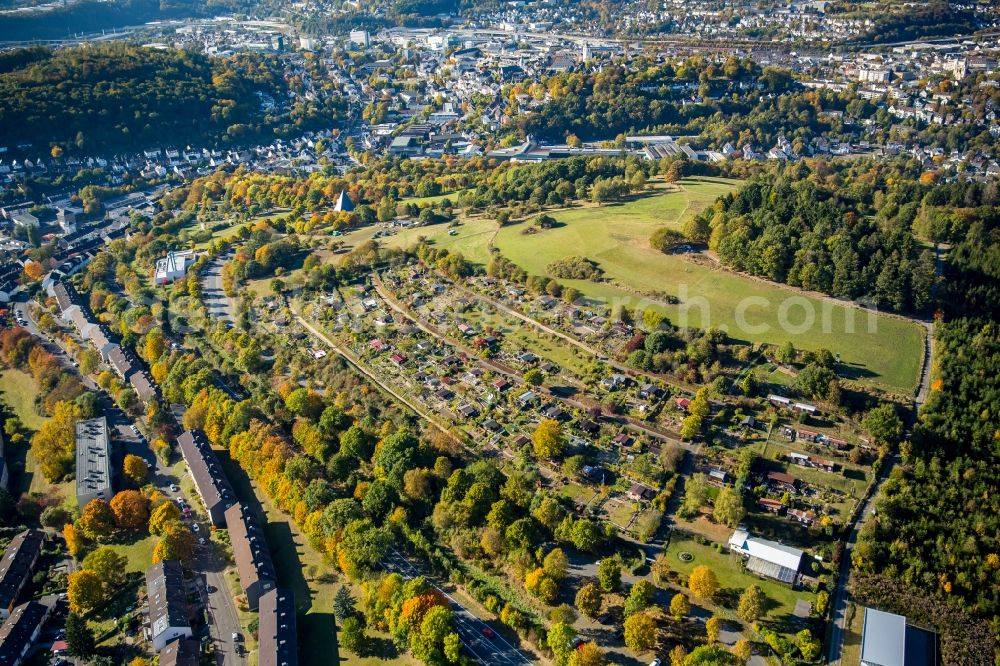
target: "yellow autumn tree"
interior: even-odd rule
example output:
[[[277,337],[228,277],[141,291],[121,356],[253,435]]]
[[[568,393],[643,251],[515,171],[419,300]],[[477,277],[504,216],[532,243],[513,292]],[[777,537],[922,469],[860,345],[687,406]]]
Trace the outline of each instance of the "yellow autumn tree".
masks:
[[[52,482],[58,481],[71,471],[74,463],[76,440],[76,423],[81,417],[80,407],[74,403],[60,401],[55,404],[52,416],[46,420],[32,438],[31,443],[32,454],[46,480]]]

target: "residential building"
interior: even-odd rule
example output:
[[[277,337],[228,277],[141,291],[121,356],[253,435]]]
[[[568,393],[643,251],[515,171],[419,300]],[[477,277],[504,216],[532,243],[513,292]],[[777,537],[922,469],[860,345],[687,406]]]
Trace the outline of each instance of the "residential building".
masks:
[[[199,666],[201,653],[199,641],[195,640],[182,638],[168,643],[159,653],[159,666]]]
[[[62,282],[57,282],[53,284],[52,291],[61,313],[65,313],[67,309],[74,305],[75,301],[75,292],[70,291],[71,287],[67,288],[66,284]]]
[[[144,371],[136,370],[128,376],[128,380],[140,400],[144,404],[148,404],[154,400],[157,394],[156,387]]]
[[[49,615],[51,607],[37,601],[29,601],[24,604],[14,608],[9,617],[0,629],[0,666],[20,666],[29,654],[40,633],[43,626]]]
[[[108,355],[108,362],[121,379],[126,379],[134,370],[132,361],[122,347],[115,345]]]
[[[25,585],[30,578],[40,555],[44,542],[44,534],[41,530],[28,529],[15,536],[9,544],[0,563],[0,619],[7,619]]]
[[[789,584],[794,585],[798,578],[798,573],[804,553],[799,549],[776,542],[752,536],[744,529],[737,529],[729,539],[729,546],[731,550],[747,558],[746,567],[751,572]]]
[[[212,524],[218,527],[226,526],[225,511],[236,503],[236,496],[222,468],[214,451],[200,431],[187,430],[177,438],[178,445]]]
[[[910,625],[904,616],[865,607],[862,634],[860,666],[936,666],[938,662],[937,635]]]
[[[101,417],[78,421],[76,425],[76,493],[78,505],[81,509],[92,500],[99,498],[109,501],[113,493],[112,476],[110,460],[110,442],[106,417]]]
[[[270,554],[261,525],[253,511],[238,502],[225,511],[226,523],[243,593],[246,595],[248,609],[258,610],[260,597],[276,586],[276,577]]]
[[[186,588],[180,563],[171,559],[153,565],[145,574],[148,606],[148,623],[149,639],[153,646],[154,651],[159,652],[169,643],[179,638],[192,638],[192,633]]]
[[[296,611],[292,590],[275,588],[260,596],[258,640],[258,666],[297,666],[298,661],[297,646]]]

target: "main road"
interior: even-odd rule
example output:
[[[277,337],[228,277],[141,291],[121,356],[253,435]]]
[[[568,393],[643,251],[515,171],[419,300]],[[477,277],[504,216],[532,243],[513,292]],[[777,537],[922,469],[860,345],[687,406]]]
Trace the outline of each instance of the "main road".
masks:
[[[434,583],[431,577],[420,570],[418,566],[394,548],[383,562],[384,569],[401,574],[407,580],[423,575],[449,602],[454,614],[456,630],[464,647],[483,665],[504,664],[511,666],[531,665],[533,663],[513,645],[506,640],[458,601]]]

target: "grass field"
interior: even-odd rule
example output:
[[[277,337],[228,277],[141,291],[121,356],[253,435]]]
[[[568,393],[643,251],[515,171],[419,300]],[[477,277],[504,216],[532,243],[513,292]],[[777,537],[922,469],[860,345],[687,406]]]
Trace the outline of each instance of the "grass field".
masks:
[[[127,572],[144,572],[152,566],[152,559],[153,551],[159,539],[156,535],[148,535],[143,538],[137,540],[131,543],[117,544],[110,544],[110,547],[120,554],[126,556],[128,560],[128,564],[126,568]]]
[[[562,226],[535,234],[524,234],[525,224],[506,226],[495,234],[495,245],[503,254],[533,274],[546,275],[546,267],[555,260],[581,255],[599,263],[608,281],[597,283],[584,280],[561,280],[594,300],[662,311],[677,326],[722,327],[735,339],[779,344],[790,341],[799,349],[812,350],[824,348],[841,355],[842,365],[851,369],[855,377],[895,391],[911,391],[916,385],[921,361],[922,331],[917,324],[894,317],[874,315],[832,301],[803,295],[796,290],[760,281],[692,261],[680,255],[666,255],[650,247],[648,239],[655,229],[664,226],[677,226],[722,194],[734,189],[734,182],[715,179],[684,181],[682,191],[661,193],[616,205],[590,206],[552,214]],[[656,294],[666,294],[677,300],[674,304]]]
[[[699,544],[685,534],[674,531],[671,535],[669,544],[666,551],[670,568],[686,576],[697,566],[706,565],[715,573],[720,583],[720,593],[725,595],[727,590],[735,590],[737,595],[750,585],[758,584],[765,593],[769,601],[765,620],[785,621],[792,616],[797,599],[812,600],[812,595],[804,591],[796,591],[775,581],[767,580],[743,572],[739,558],[734,555],[720,553],[710,546]],[[687,552],[694,556],[690,562],[685,562],[678,557],[681,552]]]
[[[8,369],[0,373],[0,391],[5,401],[9,404],[23,424],[31,430],[37,430],[46,419],[35,412],[34,400],[38,392],[33,377],[17,369]]]
[[[384,246],[402,248],[413,245],[420,237],[424,237],[434,246],[461,253],[471,262],[483,265],[489,262],[489,246],[498,227],[495,221],[482,217],[463,219],[459,225],[454,228],[456,234],[450,235],[451,228],[446,224],[440,224],[401,230],[396,234],[383,240]]]

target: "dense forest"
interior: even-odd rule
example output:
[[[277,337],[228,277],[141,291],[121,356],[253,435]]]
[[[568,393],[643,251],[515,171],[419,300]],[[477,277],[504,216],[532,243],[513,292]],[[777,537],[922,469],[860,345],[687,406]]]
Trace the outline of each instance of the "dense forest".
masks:
[[[337,100],[264,111],[261,98],[287,100],[290,83],[285,78],[283,65],[268,56],[246,54],[226,59],[213,59],[189,51],[149,49],[116,42],[99,45],[48,51],[33,49],[7,56],[0,79],[0,145],[34,144],[35,149],[47,151],[51,143],[65,150],[84,153],[171,146],[237,144],[291,125],[307,130],[338,117]]]
[[[866,299],[879,308],[899,312],[928,312],[933,306],[933,291],[938,278],[933,242],[952,241],[965,232],[965,225],[989,215],[983,207],[1000,203],[996,184],[953,184],[934,186],[932,174],[922,174],[914,162],[877,163],[865,160],[851,163],[812,161],[777,167],[775,173],[752,178],[734,195],[723,197],[684,228],[689,239],[707,243],[725,265],[772,280],[846,299]]]
[[[794,84],[787,73],[771,69],[763,71],[754,62],[731,57],[720,66],[697,57],[678,63],[659,65],[638,63],[629,69],[617,62],[594,72],[572,72],[555,75],[542,83],[551,100],[535,110],[520,117],[520,130],[544,140],[561,141],[570,132],[583,139],[608,139],[620,133],[655,127],[665,127],[678,132],[694,132],[720,109],[728,115],[745,114],[758,103],[763,103],[760,92],[785,93]],[[705,96],[730,91],[737,91],[738,101],[720,101],[718,110],[713,103],[684,104],[683,100],[695,91]],[[516,86],[510,90],[514,94],[522,91]]]
[[[994,638],[1000,636],[1000,589],[995,583],[1000,564],[1000,502],[995,491],[1000,483],[1000,448],[996,434],[1000,431],[1000,336],[995,325],[1000,311],[1000,210],[995,199],[983,201],[972,212],[961,203],[975,185],[949,184],[930,189],[924,197],[937,203],[937,219],[952,222],[936,231],[954,244],[946,260],[944,285],[937,300],[942,320],[935,325],[935,372],[929,395],[914,427],[912,442],[903,445],[904,464],[895,468],[878,504],[877,519],[866,522],[854,557],[863,570],[900,580],[912,592],[891,606],[900,611],[921,613],[922,597],[940,605],[931,617],[942,618],[944,664],[992,664],[995,646],[981,640],[981,631],[968,629],[968,622],[989,624]],[[883,586],[871,586],[864,598],[882,602]]]

